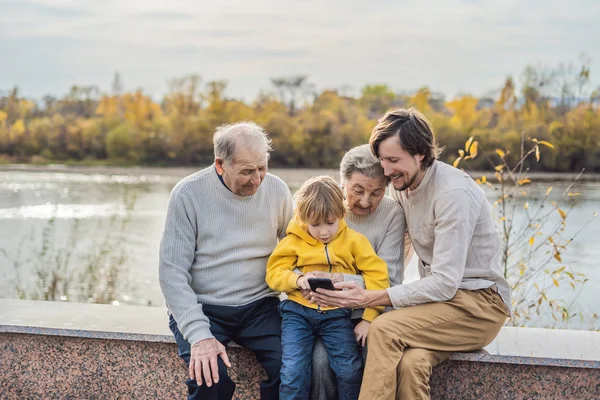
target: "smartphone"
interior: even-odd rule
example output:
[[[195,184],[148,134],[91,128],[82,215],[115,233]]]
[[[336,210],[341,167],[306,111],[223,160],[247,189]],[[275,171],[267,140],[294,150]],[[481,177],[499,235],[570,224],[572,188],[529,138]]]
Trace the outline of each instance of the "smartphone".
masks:
[[[333,283],[331,279],[325,278],[308,278],[308,282],[310,287],[312,291],[316,292],[317,287],[318,288],[322,288],[328,290],[336,290]]]

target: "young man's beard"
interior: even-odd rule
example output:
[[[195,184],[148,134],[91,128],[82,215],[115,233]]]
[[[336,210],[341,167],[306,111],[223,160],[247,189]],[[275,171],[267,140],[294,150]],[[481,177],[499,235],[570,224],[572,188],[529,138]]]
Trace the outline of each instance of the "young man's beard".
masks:
[[[401,186],[401,188],[395,190],[399,191],[403,191],[410,187],[415,181],[418,175],[419,171],[417,171],[410,179],[408,182]]]

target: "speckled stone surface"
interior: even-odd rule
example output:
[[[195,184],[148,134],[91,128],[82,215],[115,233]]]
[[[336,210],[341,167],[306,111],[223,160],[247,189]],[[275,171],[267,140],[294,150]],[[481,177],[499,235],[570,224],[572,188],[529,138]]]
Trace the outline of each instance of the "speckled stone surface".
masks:
[[[184,364],[176,355],[175,344],[98,339],[7,333],[0,335],[0,369],[2,376],[0,383],[0,399],[184,399],[186,371]],[[435,368],[431,382],[431,399],[600,399],[600,369],[487,363],[451,360]],[[238,383],[234,399],[258,399],[258,385],[262,375],[262,370],[250,352],[241,348],[231,348],[229,354],[232,363],[231,376]]]
[[[174,340],[168,328],[168,320],[165,308],[97,305],[10,300],[0,299],[0,399],[183,399],[187,396],[185,382],[187,369],[178,357]],[[431,382],[432,399],[585,399],[600,400],[600,332],[504,327],[495,341],[481,351],[455,354],[450,360],[434,369]],[[235,399],[258,399],[259,385],[263,371],[249,350],[230,345],[228,352],[232,365],[231,376],[237,383]]]
[[[434,368],[430,383],[432,399],[458,400],[467,399],[488,400],[539,399],[576,400],[600,400],[600,369],[546,366],[542,365],[525,365],[501,364],[451,360]]]
[[[9,333],[0,333],[0,370],[2,374],[0,381],[0,399],[186,399],[185,381],[188,369],[178,357],[175,344],[150,342],[97,339]],[[237,385],[234,399],[256,399],[263,371],[249,350],[237,347],[228,351],[233,366],[229,373]]]
[[[0,332],[80,337],[87,338],[175,343],[168,326],[168,317],[165,308],[101,305],[0,299]],[[481,352],[454,354],[452,360],[515,364],[586,368],[600,368],[600,332],[527,328],[504,327],[496,339]]]

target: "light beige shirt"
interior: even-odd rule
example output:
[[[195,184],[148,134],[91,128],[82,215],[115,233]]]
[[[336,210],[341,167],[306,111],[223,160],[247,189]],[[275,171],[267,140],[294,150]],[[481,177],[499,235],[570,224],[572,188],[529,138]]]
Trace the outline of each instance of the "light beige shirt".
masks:
[[[445,301],[454,297],[458,289],[474,290],[491,288],[500,294],[509,311],[510,307],[510,288],[504,276],[501,264],[501,243],[492,214],[491,205],[487,200],[484,192],[466,173],[442,162],[437,161],[427,170],[421,184],[412,192],[392,190],[392,196],[403,206],[408,230],[414,248],[419,260],[418,264],[420,280],[404,285],[395,285],[387,290],[393,306],[397,308],[426,303]]]

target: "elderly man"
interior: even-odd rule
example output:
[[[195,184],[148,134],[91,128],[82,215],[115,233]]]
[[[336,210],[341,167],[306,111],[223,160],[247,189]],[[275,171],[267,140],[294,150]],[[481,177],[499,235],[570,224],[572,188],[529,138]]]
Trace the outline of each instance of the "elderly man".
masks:
[[[265,282],[267,260],[279,240],[285,236],[285,229],[293,214],[293,203],[290,191],[283,181],[266,172],[270,149],[270,141],[262,128],[251,122],[219,127],[214,136],[214,164],[181,180],[172,190],[160,250],[159,279],[170,314],[170,327],[177,342],[179,354],[189,366],[188,390],[190,399],[216,400],[231,399],[236,385],[228,376],[226,368],[230,366],[225,346],[232,340],[253,351],[269,378],[261,382],[261,399],[278,399],[281,358],[279,302],[278,293],[271,291]]]
[[[476,350],[490,343],[499,331],[509,314],[510,292],[500,264],[501,243],[495,227],[490,205],[482,189],[465,173],[437,160],[438,151],[431,126],[424,116],[415,110],[398,109],[387,113],[373,130],[370,140],[371,150],[380,159],[385,175],[389,177],[394,188],[392,196],[403,206],[409,234],[419,261],[420,280],[406,284],[397,284],[388,289],[378,291],[361,289],[356,283],[336,283],[336,288],[348,290],[337,292],[329,291],[311,295],[318,304],[353,308],[378,305],[393,306],[394,310],[381,315],[371,323],[368,340],[368,354],[360,396],[360,400],[395,399],[429,399],[429,379],[433,366],[449,358],[452,352]]]

